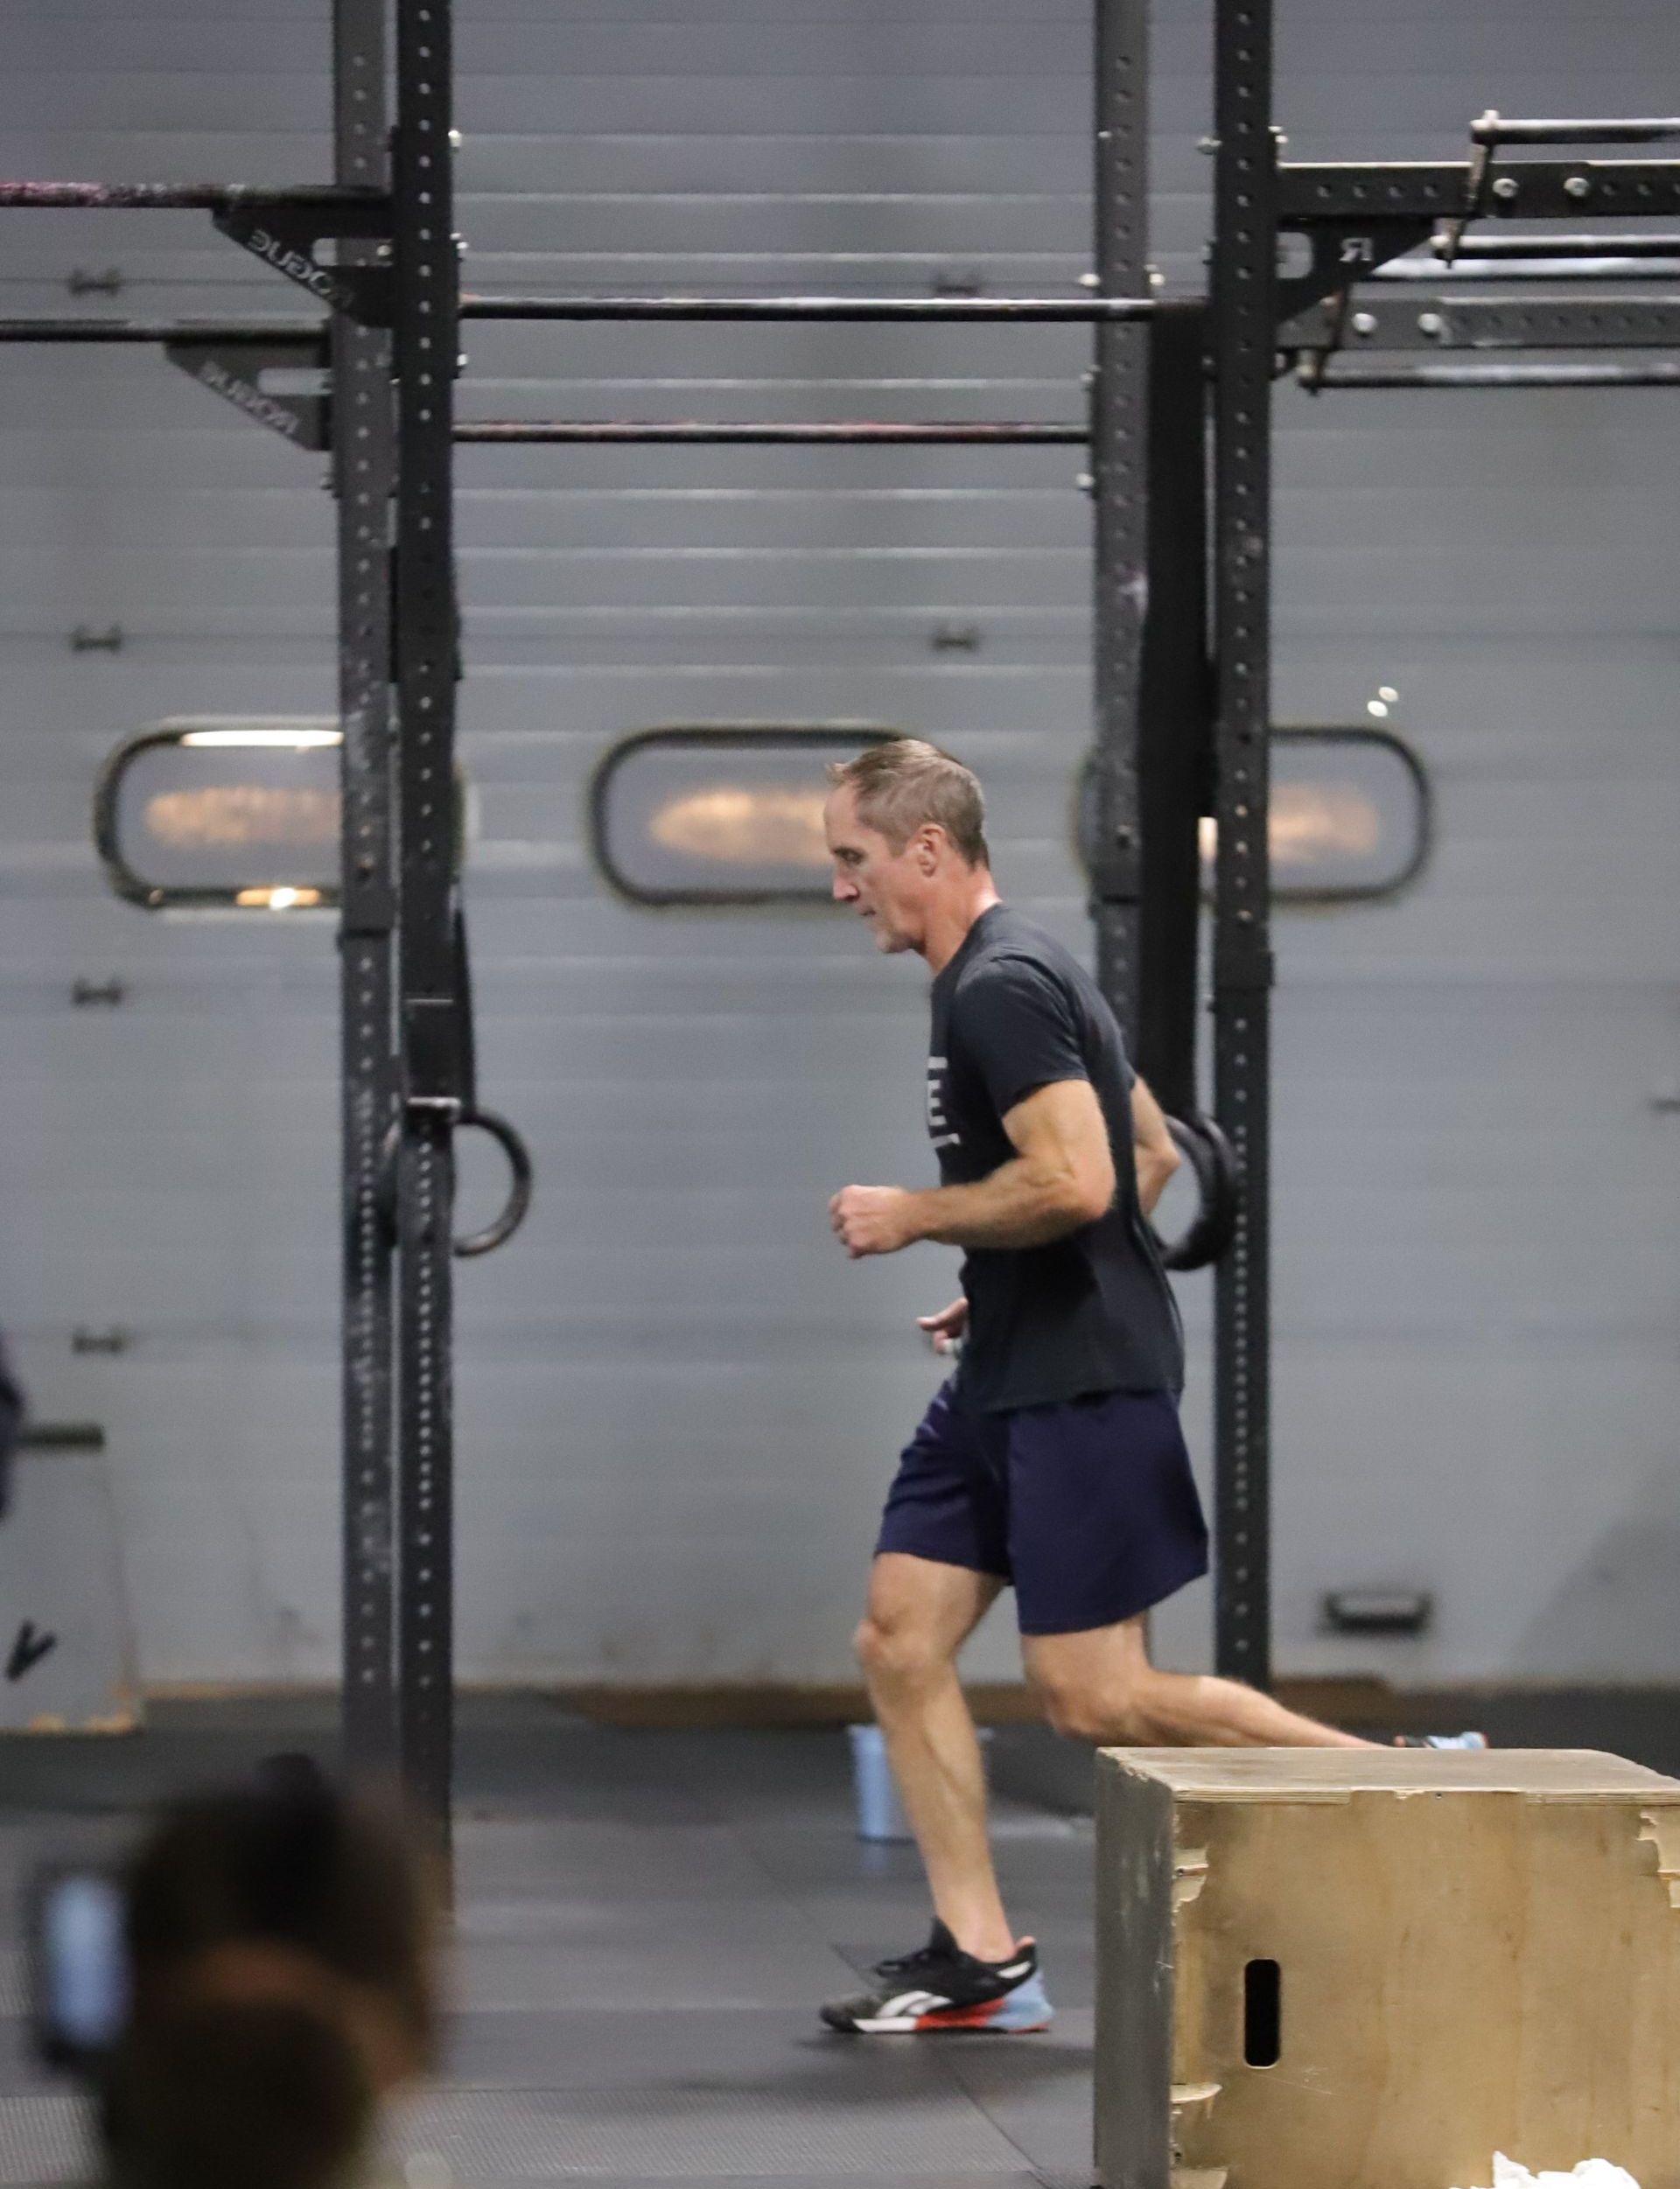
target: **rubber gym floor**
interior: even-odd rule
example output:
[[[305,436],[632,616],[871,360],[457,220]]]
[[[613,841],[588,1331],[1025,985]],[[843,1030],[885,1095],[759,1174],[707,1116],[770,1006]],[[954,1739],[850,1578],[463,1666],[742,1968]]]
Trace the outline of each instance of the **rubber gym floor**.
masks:
[[[1040,1937],[1058,2023],[1043,2037],[857,2040],[822,2032],[815,2008],[878,1957],[920,1941],[929,1918],[914,1850],[862,1846],[853,1835],[845,1738],[840,1731],[671,1733],[602,1729],[538,1698],[463,1696],[460,1715],[452,2028],[444,2076],[398,2116],[393,2158],[409,2189],[481,2189],[566,2178],[617,2189],[684,2181],[834,2189],[1089,2189],[1094,1829],[1078,1810],[1089,1781],[1088,1755],[1030,1726],[1000,1731],[993,1745],[998,1863],[1016,1920]],[[38,1864],[105,1856],[127,1844],[147,1806],[176,1790],[225,1781],[279,1748],[333,1755],[332,1704],[326,1697],[157,1706],[144,1734],[123,1738],[11,1738],[0,1755],[0,2186],[85,2180],[88,2161],[77,2097],[29,2056],[18,1918],[24,1888]],[[1671,1691],[1625,1689],[1406,1698],[1407,1722],[1480,1722],[1499,1745],[1602,1746],[1671,1773],[1680,1765],[1680,1724]]]
[[[822,2032],[815,2009],[881,1955],[921,1942],[929,1917],[913,1849],[861,1846],[852,1833],[845,1740],[842,1732],[660,1734],[593,1728],[548,1705],[467,1699],[462,1710],[451,2037],[442,2081],[399,2116],[395,2154],[411,2189],[473,2189],[565,2178],[614,2186],[693,2181],[960,2189],[1038,2183],[1081,2189],[1089,2181],[1093,1836],[1089,1821],[1002,1798],[995,1818],[999,1865],[1012,1904],[1042,1941],[1059,2022],[1046,2036],[859,2041]],[[330,1708],[326,1703],[164,1707],[144,1735],[111,1740],[10,1740],[0,1751],[0,1887],[7,1922],[0,1985],[0,2183],[85,2180],[88,2165],[77,2096],[29,2058],[18,1914],[22,1890],[37,1864],[107,1853],[126,1843],[144,1805],[174,1788],[222,1780],[276,1747],[331,1749]]]

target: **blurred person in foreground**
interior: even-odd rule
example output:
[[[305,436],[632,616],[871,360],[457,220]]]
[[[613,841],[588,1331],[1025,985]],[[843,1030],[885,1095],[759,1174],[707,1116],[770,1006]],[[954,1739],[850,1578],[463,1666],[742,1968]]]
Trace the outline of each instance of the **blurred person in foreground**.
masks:
[[[99,2128],[108,2189],[339,2189],[360,2177],[372,2161],[383,2100],[433,2065],[436,2052],[435,1899],[415,1844],[392,1815],[337,1792],[306,1759],[276,1759],[252,1787],[186,1800],[169,1810],[144,1842],[124,1879],[130,2011],[100,2079]]]

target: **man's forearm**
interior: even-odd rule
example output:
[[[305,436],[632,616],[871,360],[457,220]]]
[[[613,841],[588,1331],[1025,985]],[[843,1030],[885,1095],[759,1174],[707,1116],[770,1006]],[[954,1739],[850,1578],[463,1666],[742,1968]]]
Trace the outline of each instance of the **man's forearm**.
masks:
[[[1168,1120],[1143,1078],[1135,1078],[1130,1096],[1134,1164],[1139,1206],[1145,1218],[1151,1217],[1165,1187],[1180,1166],[1181,1159]]]
[[[1015,1157],[977,1183],[914,1191],[910,1197],[918,1238],[965,1248],[1018,1249],[1047,1244],[1094,1220],[1094,1213],[1071,1178],[1048,1175],[1025,1157]]]
[[[1179,1167],[1179,1159],[1174,1150],[1164,1157],[1138,1147],[1134,1150],[1138,1202],[1141,1212],[1146,1218],[1152,1216],[1169,1180]]]

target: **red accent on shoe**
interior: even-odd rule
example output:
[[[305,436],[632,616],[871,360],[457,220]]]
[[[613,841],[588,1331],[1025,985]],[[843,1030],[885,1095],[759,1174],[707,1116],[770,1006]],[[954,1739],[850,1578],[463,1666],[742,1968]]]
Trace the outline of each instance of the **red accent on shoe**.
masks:
[[[1006,2003],[1005,1997],[966,2006],[931,2011],[917,2017],[915,2025],[918,2030],[930,2030],[960,2028],[985,2028],[998,2018]],[[1052,2025],[1046,2022],[1018,2025],[1011,2033],[1027,2033],[1047,2029]]]

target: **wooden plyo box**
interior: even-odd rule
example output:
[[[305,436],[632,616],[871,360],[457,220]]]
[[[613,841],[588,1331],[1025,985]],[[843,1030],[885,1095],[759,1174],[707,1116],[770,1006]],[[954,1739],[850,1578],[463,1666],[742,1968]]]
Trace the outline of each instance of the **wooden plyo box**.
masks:
[[[1097,2172],[1105,2189],[1462,2189],[1488,2181],[1495,2149],[1539,2172],[1601,2156],[1626,2168],[1644,2189],[1680,2189],[1680,1783],[1614,1757],[1588,1752],[1107,1750],[1098,1759]]]

